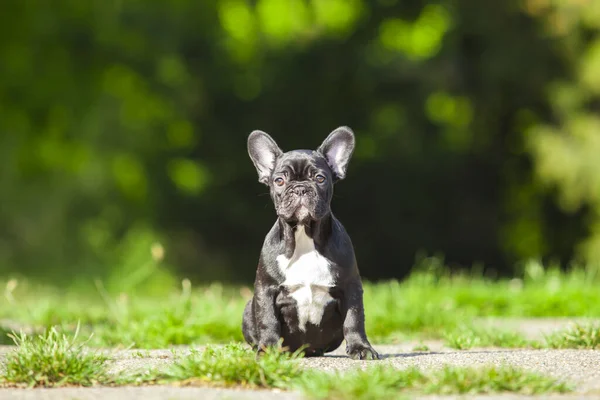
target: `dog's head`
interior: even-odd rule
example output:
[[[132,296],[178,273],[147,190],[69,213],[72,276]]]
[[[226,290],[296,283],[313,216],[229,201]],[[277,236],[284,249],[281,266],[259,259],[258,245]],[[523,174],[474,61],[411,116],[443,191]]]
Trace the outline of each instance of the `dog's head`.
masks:
[[[248,138],[248,148],[249,154],[258,172],[259,181],[269,186],[276,211],[279,217],[290,223],[307,223],[311,221],[319,220],[329,214],[334,183],[344,178],[346,174],[348,164],[354,149],[355,141],[353,131],[345,126],[332,131],[317,150],[295,150],[284,153],[269,135],[261,131],[253,131]]]

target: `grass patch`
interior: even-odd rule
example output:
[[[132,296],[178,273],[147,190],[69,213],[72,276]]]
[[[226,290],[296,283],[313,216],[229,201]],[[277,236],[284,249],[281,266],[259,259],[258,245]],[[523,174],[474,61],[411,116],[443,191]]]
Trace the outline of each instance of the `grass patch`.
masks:
[[[248,294],[239,288],[226,287],[217,284],[192,290],[190,282],[185,279],[180,290],[175,290],[167,295],[130,294],[106,292],[101,285],[97,287],[77,288],[65,292],[49,287],[38,287],[24,281],[14,293],[14,302],[10,304],[0,303],[0,318],[20,323],[25,327],[38,329],[57,325],[61,330],[74,332],[79,321],[82,334],[94,334],[88,345],[103,347],[130,347],[143,349],[164,348],[173,345],[188,345],[212,343],[228,343],[234,341],[243,341],[241,329],[241,317]]]
[[[523,394],[537,394],[555,392],[563,393],[572,390],[570,386],[548,377],[511,367],[488,367],[480,369],[447,366],[438,370],[424,372],[415,368],[400,370],[383,366],[378,366],[362,370],[357,370],[343,374],[313,373],[307,373],[300,382],[299,386],[307,397],[317,399],[341,399],[372,400],[384,398],[388,399],[397,398],[407,393],[417,392],[427,394],[485,394],[507,392]]]
[[[31,337],[24,334],[14,337],[17,348],[7,356],[4,367],[6,371],[0,379],[1,386],[52,387],[69,385],[88,386],[98,384],[115,385],[138,384],[165,384],[223,386],[251,388],[278,388],[283,390],[300,389],[311,398],[344,399],[366,399],[393,398],[408,393],[441,394],[473,394],[507,392],[530,394],[570,391],[569,386],[547,377],[510,367],[490,367],[479,369],[447,366],[441,369],[425,372],[415,368],[399,370],[387,365],[378,365],[367,369],[333,374],[303,369],[298,361],[303,355],[299,352],[292,354],[282,351],[281,347],[270,349],[260,357],[245,344],[234,343],[223,346],[208,346],[203,352],[193,351],[190,355],[177,357],[173,364],[162,368],[113,376],[108,375],[106,364],[107,357],[86,351],[77,338],[58,333],[58,329],[52,328],[42,335]],[[142,358],[143,352],[135,355]]]
[[[553,317],[557,316],[586,317],[600,317],[600,278],[595,270],[573,269],[565,273],[557,269],[545,269],[535,262],[527,263],[523,277],[512,279],[489,280],[476,273],[466,274],[452,274],[438,260],[430,259],[423,262],[408,279],[402,282],[393,281],[375,284],[365,283],[365,301],[367,332],[373,342],[380,343],[397,341],[416,334],[432,338],[444,337],[441,333],[455,331],[479,317]]]
[[[482,328],[464,327],[460,329],[445,333],[445,344],[449,347],[462,350],[470,349],[476,347],[532,348],[571,349],[600,349],[600,323],[588,323],[586,324],[572,324],[566,328],[545,336],[544,340],[528,340],[518,333],[487,328],[487,329]]]
[[[106,365],[107,357],[84,350],[84,343],[77,341],[77,333],[71,337],[59,333],[54,327],[41,335],[35,336],[29,336],[23,333],[19,335],[11,335],[17,348],[6,356],[4,373],[0,378],[0,384],[34,387],[53,387],[69,385],[89,386],[107,381]]]
[[[430,350],[429,346],[426,345],[421,343],[413,347],[412,351],[419,352],[426,352]]]
[[[448,366],[430,371],[423,371],[417,368],[397,369],[389,365],[379,365],[370,367],[365,370],[357,369],[347,372],[332,373],[303,369],[298,361],[302,353],[291,354],[284,353],[278,348],[271,349],[259,359],[255,353],[243,344],[230,344],[222,347],[209,347],[203,352],[195,352],[179,359],[165,371],[148,373],[138,377],[137,381],[129,379],[121,383],[177,383],[183,385],[231,386],[251,388],[278,388],[284,390],[298,389],[310,398],[321,399],[365,399],[396,398],[409,393],[438,394],[481,394],[507,392],[526,394],[537,394],[555,392],[563,393],[572,390],[569,385],[539,374],[512,367],[485,367],[480,369]]]
[[[600,349],[600,324],[596,323],[590,323],[588,324],[573,324],[565,329],[546,336],[546,341],[547,347],[558,349],[564,349],[568,348],[575,349]]]
[[[367,332],[372,343],[391,343],[416,337],[437,339],[444,338],[460,349],[476,345],[519,345],[520,339],[514,335],[478,334],[481,338],[470,337],[461,331],[463,325],[471,325],[477,317],[549,317],[553,316],[600,317],[600,278],[592,271],[577,268],[565,273],[555,269],[545,270],[537,263],[530,263],[521,278],[508,280],[489,280],[476,273],[468,275],[451,274],[438,260],[426,258],[409,278],[401,282],[393,281],[374,284],[365,281],[364,296]],[[175,288],[167,294],[153,294],[133,291],[129,293],[109,292],[100,284],[68,290],[36,285],[26,281],[12,282],[9,301],[0,302],[0,320],[8,320],[27,327],[38,329],[57,325],[64,331],[74,331],[79,320],[83,334],[95,333],[88,345],[145,348],[163,348],[173,345],[197,345],[242,341],[241,324],[243,309],[252,292],[246,287],[230,287],[218,284],[195,288],[185,279],[180,288]]]
[[[125,344],[140,348],[164,348],[170,345],[180,345],[206,343],[210,342],[223,343],[234,341],[243,341],[241,330],[241,318],[245,301],[239,290],[224,287],[218,284],[193,292],[189,280],[183,280],[181,292],[170,296],[166,299],[152,299],[146,298],[130,299],[126,296],[114,299],[101,290],[102,296],[110,311],[107,319],[112,323],[96,325],[94,330],[99,339],[95,344],[112,346]]]
[[[474,347],[492,347],[515,348],[540,347],[536,342],[528,340],[518,333],[488,328],[464,327],[445,333],[445,344],[449,347],[462,350],[466,349],[470,349]]]
[[[170,382],[178,382],[184,385],[240,386],[251,388],[277,388],[286,389],[304,373],[297,360],[303,356],[298,352],[292,354],[282,351],[281,347],[269,349],[259,357],[248,346],[238,343],[232,343],[222,347],[208,346],[203,352],[195,351],[190,355],[178,359],[164,371],[147,374],[136,379],[129,379],[129,382],[141,383],[150,381],[159,383]]]

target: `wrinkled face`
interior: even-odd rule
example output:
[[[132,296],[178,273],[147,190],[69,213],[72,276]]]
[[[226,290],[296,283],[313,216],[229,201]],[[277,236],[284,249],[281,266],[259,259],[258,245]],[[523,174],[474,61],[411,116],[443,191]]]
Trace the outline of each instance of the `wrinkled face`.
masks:
[[[253,131],[248,138],[248,152],[258,172],[259,181],[269,186],[272,199],[279,217],[291,223],[304,223],[321,219],[329,214],[334,182],[340,180],[345,177],[348,164],[354,149],[354,134],[348,127],[340,127],[329,134],[317,150],[296,150],[284,153],[269,135],[261,131]]]
[[[330,203],[333,192],[333,174],[324,157],[315,151],[306,151],[298,150],[285,153],[277,160],[269,183],[270,191],[278,216],[291,223],[301,223],[324,218],[330,211]]]

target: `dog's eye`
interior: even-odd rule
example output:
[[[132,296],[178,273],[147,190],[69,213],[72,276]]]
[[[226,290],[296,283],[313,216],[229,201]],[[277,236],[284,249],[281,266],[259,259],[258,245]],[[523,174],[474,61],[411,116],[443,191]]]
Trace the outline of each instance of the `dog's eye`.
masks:
[[[327,179],[324,176],[319,174],[318,176],[317,174],[315,178],[318,183],[322,183]]]
[[[282,186],[284,183],[284,179],[280,177],[279,177],[275,179],[274,182],[277,186]]]

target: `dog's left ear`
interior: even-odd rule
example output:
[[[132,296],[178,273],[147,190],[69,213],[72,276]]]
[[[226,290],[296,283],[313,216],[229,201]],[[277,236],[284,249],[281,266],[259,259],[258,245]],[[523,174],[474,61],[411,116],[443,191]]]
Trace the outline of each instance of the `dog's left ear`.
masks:
[[[344,179],[346,174],[347,168],[355,146],[355,140],[353,132],[349,127],[339,127],[330,133],[328,136],[317,150],[320,153],[324,156],[334,174],[334,177],[338,180]]]

